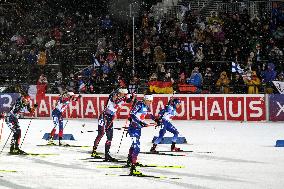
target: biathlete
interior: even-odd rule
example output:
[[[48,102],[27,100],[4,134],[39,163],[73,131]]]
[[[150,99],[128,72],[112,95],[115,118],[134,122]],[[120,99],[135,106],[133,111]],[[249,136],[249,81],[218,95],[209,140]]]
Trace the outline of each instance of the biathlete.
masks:
[[[18,119],[18,118],[22,112],[23,113],[27,111],[33,114],[35,112],[35,108],[37,108],[37,104],[34,104],[32,107],[30,104],[30,96],[26,95],[27,94],[22,94],[16,101],[7,115],[5,120],[7,125],[11,130],[13,132],[13,136],[11,140],[10,153],[11,154],[25,154],[25,152],[19,148],[21,136],[21,130]]]
[[[50,136],[49,140],[48,145],[56,145],[53,140],[55,135],[57,125],[59,128],[58,138],[59,140],[59,146],[64,145],[62,142],[63,136],[63,118],[62,114],[67,108],[69,104],[73,101],[77,101],[81,96],[75,97],[75,94],[72,92],[65,92],[63,93],[62,93],[56,103],[55,107],[52,112],[52,117],[54,125],[54,126],[51,132],[50,131]]]
[[[132,143],[132,144],[129,150],[128,158],[128,162],[127,162],[130,167],[130,175],[137,175],[142,174],[140,171],[136,170],[137,163],[137,159],[140,152],[140,146],[141,128],[151,126],[151,124],[147,124],[145,121],[145,117],[148,113],[149,114],[151,119],[157,122],[159,122],[158,121],[152,113],[151,115],[150,104],[151,106],[153,100],[153,96],[150,94],[145,94],[143,100],[141,101],[137,101],[130,113],[130,122],[128,130],[129,136],[131,137]]]
[[[150,152],[156,153],[157,152],[156,149],[157,145],[161,142],[166,132],[167,131],[171,132],[174,136],[172,138],[171,151],[182,151],[181,149],[176,147],[176,143],[178,136],[179,133],[172,123],[171,121],[173,116],[176,116],[177,114],[176,109],[180,107],[181,103],[181,100],[177,98],[176,98],[169,100],[168,105],[167,106],[159,112],[159,125],[162,127],[159,132],[159,137],[155,140],[151,149],[150,148]]]
[[[105,145],[105,161],[116,161],[116,159],[112,157],[111,156],[109,151],[110,151],[111,144],[113,136],[113,121],[115,118],[116,114],[118,110],[123,104],[132,102],[134,98],[134,94],[130,95],[127,89],[119,88],[111,93],[108,98],[106,106],[102,113],[100,115],[98,121],[98,134],[94,142],[93,149],[91,156],[97,158],[95,157],[99,157],[98,153],[97,152],[97,148],[101,139],[104,135],[106,132],[107,139]]]

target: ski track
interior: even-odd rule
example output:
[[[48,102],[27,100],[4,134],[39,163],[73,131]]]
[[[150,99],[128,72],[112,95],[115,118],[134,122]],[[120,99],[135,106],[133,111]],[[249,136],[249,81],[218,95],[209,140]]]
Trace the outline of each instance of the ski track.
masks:
[[[82,160],[90,157],[93,142],[98,132],[81,132],[82,128],[80,125],[85,124],[84,130],[96,130],[94,120],[69,120],[68,124],[63,133],[72,133],[77,141],[66,141],[71,144],[89,146],[84,148],[76,147],[42,146],[35,145],[47,143],[42,138],[43,134],[50,131],[52,124],[52,120],[32,120],[30,127],[23,145],[22,149],[30,153],[54,153],[60,155],[48,156],[15,156],[7,155],[9,148],[9,142],[0,156],[0,169],[18,171],[16,172],[0,172],[0,189],[30,189],[39,188],[44,189],[103,188],[116,188],[131,189],[160,188],[221,189],[249,189],[253,188],[264,189],[270,188],[277,189],[282,189],[284,183],[283,179],[284,175],[284,148],[274,148],[276,140],[284,139],[284,128],[283,123],[245,123],[229,122],[230,128],[227,122],[214,122],[184,121],[174,121],[175,125],[179,131],[187,140],[190,144],[178,144],[183,150],[190,150],[194,152],[181,152],[175,154],[185,154],[185,156],[173,156],[150,154],[139,154],[138,161],[143,164],[170,165],[185,166],[179,169],[152,167],[138,167],[145,175],[165,176],[169,179],[138,177],[128,177],[105,175],[109,174],[124,175],[129,173],[129,168],[97,168],[97,166],[108,165],[124,165],[120,162],[89,162],[90,160]],[[117,152],[123,130],[115,129],[111,150],[111,155],[117,159],[126,160],[131,141],[129,137],[124,137],[119,154]],[[159,130],[152,128],[142,128],[141,151],[145,152],[151,149],[153,136],[158,134]],[[8,128],[4,127],[0,148],[2,148],[9,134]],[[20,118],[21,132],[25,133],[29,120]],[[170,143],[156,147],[158,151],[170,150]],[[98,152],[104,152],[105,136],[98,145]],[[125,120],[114,120],[115,127],[124,126]],[[172,176],[181,179],[171,180]],[[164,136],[172,136],[170,132]]]

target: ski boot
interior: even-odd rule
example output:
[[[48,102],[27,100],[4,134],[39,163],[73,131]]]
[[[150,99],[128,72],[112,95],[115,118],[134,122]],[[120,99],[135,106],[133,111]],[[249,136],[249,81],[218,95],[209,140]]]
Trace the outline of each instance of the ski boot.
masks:
[[[24,151],[18,148],[17,151],[18,149],[18,154],[20,155],[24,155],[28,154]]]
[[[130,175],[133,176],[137,176],[142,175],[142,172],[141,172],[137,170],[136,169],[136,164],[132,164],[130,170]]]
[[[62,142],[62,137],[59,137],[59,146],[63,146],[68,147],[70,146],[68,143]]]
[[[102,158],[96,151],[97,148],[95,147],[93,147],[93,151],[92,152],[91,157],[96,158]]]
[[[91,155],[91,157],[96,158],[101,158],[101,156],[95,151],[93,151]]]
[[[24,151],[18,148],[15,148],[14,150],[13,148],[11,152],[11,148],[9,153],[12,155],[24,155],[28,154]]]
[[[55,146],[57,144],[51,139],[50,138],[47,144],[49,146]]]
[[[177,143],[173,142],[172,141],[171,150],[172,151],[173,151],[177,152],[184,151],[179,148],[175,147],[175,144]]]
[[[117,162],[118,160],[118,159],[111,157],[108,153],[106,154],[105,155],[105,161],[108,162]]]
[[[156,148],[157,144],[153,144],[153,145],[150,150],[151,153],[157,153]]]

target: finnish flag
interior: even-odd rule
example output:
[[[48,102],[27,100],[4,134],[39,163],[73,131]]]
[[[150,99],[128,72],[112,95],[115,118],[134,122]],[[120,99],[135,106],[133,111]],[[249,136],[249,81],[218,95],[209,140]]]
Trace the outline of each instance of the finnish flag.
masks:
[[[232,71],[233,73],[238,72],[240,74],[244,73],[244,71],[240,66],[238,63],[232,62]]]
[[[100,67],[100,63],[99,62],[95,56],[94,54],[92,55],[93,59],[93,63],[94,69],[96,67]]]

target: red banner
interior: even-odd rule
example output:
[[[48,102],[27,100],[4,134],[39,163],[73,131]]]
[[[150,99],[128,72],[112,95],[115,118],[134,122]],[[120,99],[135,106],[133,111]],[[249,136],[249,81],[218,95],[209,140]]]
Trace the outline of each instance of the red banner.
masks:
[[[177,109],[178,115],[173,118],[175,120],[221,120],[250,121],[261,121],[266,120],[266,111],[264,95],[222,95],[224,94],[216,95],[194,95],[180,94],[176,96],[182,100],[181,107]],[[100,113],[104,110],[108,96],[109,95],[89,95],[85,94],[76,102],[72,102],[64,113],[63,117],[74,118],[90,118],[97,119]],[[46,95],[45,98],[40,99],[36,99],[36,103],[38,103],[38,108],[36,114],[37,117],[51,117],[52,110],[55,106],[56,100],[58,99],[58,95]],[[152,113],[156,116],[158,115],[159,111],[165,107],[172,96],[170,95],[154,95],[154,99],[151,108]],[[117,114],[117,118],[122,119],[126,119],[129,114],[131,104],[124,104],[119,110]],[[138,95],[138,99],[141,99],[142,95]],[[26,116],[31,116],[27,114]]]

